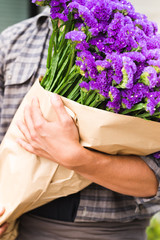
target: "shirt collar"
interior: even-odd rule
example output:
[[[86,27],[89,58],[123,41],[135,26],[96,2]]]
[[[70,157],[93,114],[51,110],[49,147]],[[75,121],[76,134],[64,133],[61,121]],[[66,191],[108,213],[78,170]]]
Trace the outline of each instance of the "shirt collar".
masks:
[[[52,29],[52,25],[50,19],[50,8],[48,7],[46,7],[40,14],[36,16],[37,18],[37,23],[36,21],[37,25],[38,28],[41,24],[42,25],[43,22],[47,20],[45,19],[48,19],[48,26],[51,31]]]

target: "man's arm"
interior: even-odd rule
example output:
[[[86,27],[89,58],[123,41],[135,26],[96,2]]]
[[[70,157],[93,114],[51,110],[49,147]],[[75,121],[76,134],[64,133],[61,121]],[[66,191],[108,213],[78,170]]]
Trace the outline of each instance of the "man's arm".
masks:
[[[37,99],[34,99],[31,106],[27,106],[24,112],[25,123],[19,121],[18,126],[24,136],[25,140],[19,139],[17,140],[22,147],[34,154],[45,157],[65,167],[73,170],[90,180],[109,189],[120,193],[137,197],[150,197],[156,195],[158,186],[158,182],[154,173],[140,157],[134,156],[113,156],[94,151],[88,150],[80,145],[78,131],[72,119],[67,113],[59,96],[53,93],[52,104],[57,116],[57,122],[49,122],[44,119],[40,110],[39,104]]]

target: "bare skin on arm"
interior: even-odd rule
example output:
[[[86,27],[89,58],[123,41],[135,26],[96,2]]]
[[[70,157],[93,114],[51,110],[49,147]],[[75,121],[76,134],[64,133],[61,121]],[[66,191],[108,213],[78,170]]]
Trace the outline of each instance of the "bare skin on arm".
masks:
[[[158,186],[158,182],[154,173],[140,157],[136,156],[113,156],[94,151],[89,150],[81,146],[79,142],[79,136],[77,128],[72,119],[65,110],[62,100],[57,94],[53,94],[51,101],[57,116],[57,122],[48,122],[43,116],[40,109],[39,103],[37,98],[34,98],[31,105],[26,107],[24,113],[24,122],[18,122],[18,126],[24,137],[24,139],[17,139],[18,143],[26,150],[39,156],[45,157],[65,167],[73,170],[90,180],[107,188],[122,194],[138,197],[150,197],[156,195]]]

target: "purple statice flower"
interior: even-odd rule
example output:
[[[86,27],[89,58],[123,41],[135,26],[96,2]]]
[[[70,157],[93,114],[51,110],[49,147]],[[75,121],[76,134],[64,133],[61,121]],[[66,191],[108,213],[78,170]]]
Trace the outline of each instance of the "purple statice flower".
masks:
[[[50,5],[52,7],[61,7],[61,4],[65,2],[55,0],[51,0]]]
[[[160,159],[160,151],[155,153],[154,152],[153,157],[156,159]]]
[[[158,34],[151,37],[152,38],[148,37],[146,39],[147,48],[148,50],[151,49],[160,48],[160,34]]]
[[[41,6],[45,6],[49,4],[50,0],[46,1],[48,0],[37,0],[39,1],[35,0],[32,0],[32,3],[36,3],[36,4]]]
[[[103,70],[105,71],[100,72],[97,76],[95,80],[90,81],[90,88],[93,90],[98,90],[99,93],[106,98],[109,98],[109,94],[110,88],[112,84],[112,80],[111,82],[110,80],[107,75],[108,75],[107,72],[108,71]]]
[[[100,72],[111,67],[111,62],[110,62],[106,60],[98,60],[95,62],[98,72]]]
[[[152,91],[148,93],[147,96],[147,111],[149,111],[150,115],[153,115],[156,110],[156,107],[157,105],[160,101],[160,93],[158,91],[152,92]]]
[[[128,14],[133,20],[134,21],[137,19],[141,19],[139,20],[143,19],[145,21],[147,18],[148,17],[144,14],[137,12],[133,11]]]
[[[117,35],[117,33],[124,25],[124,15],[121,13],[118,12],[114,14],[114,17],[108,27],[108,31],[107,33],[108,37],[111,37]]]
[[[85,51],[81,51],[79,52],[78,50],[77,55],[78,59],[81,59],[83,62],[88,55],[92,55],[90,51],[88,50],[83,50]]]
[[[95,52],[93,52],[92,55],[95,59],[96,61],[99,60],[103,60],[105,58],[103,57],[99,54]]]
[[[61,8],[61,6],[65,8],[67,8],[68,0],[50,0],[50,5],[51,7],[60,6]]]
[[[137,69],[136,65],[132,60],[131,58],[127,57],[124,56],[123,58],[122,56],[123,66],[122,70],[123,78],[121,82],[118,86],[122,88],[126,88],[129,89],[133,87],[134,81],[134,74],[135,74]]]
[[[160,88],[160,73],[158,73],[157,76],[157,82],[156,87]]]
[[[80,5],[81,7],[81,4],[80,3],[76,1],[73,1],[69,3],[68,6],[70,10],[70,11],[74,11],[77,12],[79,8]],[[82,5],[84,5],[83,3]]]
[[[84,81],[78,85],[83,89],[84,87],[88,92],[90,90],[90,86],[89,83],[88,83]]]
[[[139,63],[143,62],[147,59],[146,58],[141,52],[125,52],[121,54],[121,56],[130,57],[128,58],[132,59],[132,61]]]
[[[85,63],[88,74],[91,79],[96,79],[97,74],[98,72],[96,67],[95,60],[93,57],[94,56],[89,56],[84,60],[84,64]]]
[[[68,20],[68,14],[69,12],[67,2],[69,1],[65,0],[51,0],[50,3],[51,10],[50,13],[51,18],[54,19],[58,18],[65,22]]]
[[[68,19],[67,16],[66,16],[62,13],[58,13],[60,12],[56,13],[54,10],[52,13],[53,8],[51,11],[51,18],[54,19],[60,19],[65,22],[69,20]]]
[[[99,52],[105,52],[105,41],[104,43],[105,37],[104,36],[99,34],[98,36],[89,40],[89,44],[93,46],[96,46],[98,48]]]
[[[86,34],[84,32],[80,31],[77,31],[76,30],[68,32],[65,36],[66,39],[70,39],[74,42],[81,42],[86,39]]]
[[[147,66],[149,67],[145,67],[142,74],[140,78],[140,82],[142,82],[146,85],[149,86],[150,89],[156,86],[157,82],[157,73],[155,69],[151,66]]]
[[[148,18],[144,19],[143,18],[141,19],[137,19],[134,21],[134,25],[138,27],[142,30],[143,30],[143,32],[147,35],[145,36],[152,37],[154,34],[155,36],[155,31],[156,31],[154,26],[152,22],[147,19]]]
[[[104,21],[105,23],[106,25],[106,23],[110,18],[112,13],[112,9],[111,5],[110,5],[108,0],[102,0],[100,1],[96,1],[96,4],[94,5],[92,5],[91,12],[93,13],[94,17],[100,21]]]
[[[99,31],[99,29],[100,28],[96,27],[97,28],[93,27],[89,29],[89,31],[93,37],[98,35]]]
[[[84,27],[85,29],[85,24],[82,22],[81,21],[78,16],[78,18],[75,18],[76,13],[75,15],[74,13],[74,19],[78,20],[77,19],[79,20],[75,22],[75,29],[79,31],[83,31]]]
[[[133,85],[133,88],[129,89],[125,89],[121,91],[122,97],[122,105],[124,109],[126,109],[124,108],[130,109],[136,104],[142,102],[143,99],[148,95],[149,91],[149,90],[148,86],[146,86],[142,83],[135,83],[137,84]]]
[[[148,60],[147,63],[151,66],[158,72],[160,72],[160,59],[156,60]]]
[[[112,8],[112,10],[116,11],[116,10],[121,12],[125,15],[129,15],[134,13],[134,10],[135,12],[133,5],[129,2],[124,0],[122,1],[118,1],[114,2],[114,1],[111,2]]]
[[[160,57],[160,49],[158,48],[154,48],[156,49],[151,49],[147,51],[146,52],[146,59],[148,60],[152,60],[150,59],[154,60],[158,60]]]
[[[79,52],[77,54],[79,60],[81,60],[86,67],[86,71],[88,74],[88,75],[91,79],[95,79],[98,72],[96,66],[95,62],[95,58],[91,53],[90,51],[86,50]]]
[[[76,60],[76,66],[78,66],[82,72],[85,72],[87,70],[85,65],[83,61],[81,60]],[[81,74],[84,75],[86,74]]]
[[[106,106],[107,108],[108,110],[108,108],[112,110],[116,113],[118,113],[120,109],[121,103],[121,92],[115,87],[111,86],[110,89],[109,93],[110,101],[109,100]]]
[[[123,76],[122,73],[122,69],[123,65],[122,58],[119,54],[113,52],[112,54],[106,54],[106,60],[112,63],[111,64],[111,65],[114,72],[114,75],[112,76],[114,81],[118,84],[122,81]]]
[[[134,75],[134,83],[138,83],[137,82],[140,78],[141,74],[142,74],[144,69],[147,65],[146,62],[136,62],[137,70],[135,74]]]
[[[94,90],[98,91],[100,94],[106,97],[108,96],[109,86],[107,83],[107,79],[106,75],[107,73],[106,71],[102,71],[102,72],[98,74],[95,80],[92,80],[89,82],[90,86],[91,89]]]
[[[154,31],[154,35],[156,35],[158,32],[158,27],[157,23],[152,21],[151,23],[153,27]]]
[[[90,46],[89,45],[85,40],[81,42],[76,45],[76,49],[81,50],[81,51],[88,50]]]
[[[83,5],[78,4],[80,3],[75,2],[71,2],[69,5],[70,10],[73,11],[73,8],[75,11],[75,8],[78,12],[80,18],[81,17],[82,19],[88,27],[95,27],[98,23],[92,12],[85,6]]]
[[[116,31],[115,45],[117,49],[124,50],[125,47],[128,50],[126,51],[130,51],[133,49],[131,48],[136,48],[138,47],[138,43],[135,40],[135,30],[133,25],[129,24],[122,26],[118,31]]]

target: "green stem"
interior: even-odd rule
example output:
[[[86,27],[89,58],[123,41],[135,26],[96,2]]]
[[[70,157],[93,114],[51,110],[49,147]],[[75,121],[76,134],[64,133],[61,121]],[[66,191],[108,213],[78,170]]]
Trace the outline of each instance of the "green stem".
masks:
[[[100,100],[99,95],[100,94],[97,94],[94,101],[93,100],[89,106],[91,107],[95,107],[95,108],[103,102],[103,100]]]
[[[46,66],[48,70],[50,67],[51,62],[52,52],[54,44],[54,32],[52,32],[51,39],[50,37],[48,52],[47,61],[47,65]]]
[[[67,98],[71,100],[75,100],[79,97],[80,93],[80,90],[79,81],[74,88],[67,97]]]
[[[48,90],[51,88],[52,84],[53,81],[55,76],[58,64],[59,59],[59,55],[55,52],[53,55],[51,65],[51,72],[46,86],[45,89]]]
[[[136,117],[145,118],[150,117],[152,117],[156,116],[160,114],[160,112],[155,113],[151,116],[150,113],[147,112],[139,115],[136,115]]]
[[[65,79],[64,79],[61,81],[60,81],[68,65],[68,58],[70,57],[68,57],[63,64],[63,65],[58,72],[57,75],[52,83],[52,84],[49,89],[49,91],[54,91],[52,92],[56,91],[53,89],[57,87],[59,82],[61,83],[61,84],[65,82]]]
[[[94,102],[95,98],[95,97],[97,93],[93,91],[91,95],[89,96],[88,97],[85,102],[84,104],[88,106],[92,103],[93,100]]]
[[[49,74],[50,74],[50,70],[52,69],[47,69],[45,74],[41,82],[40,83],[43,88],[45,88],[46,87],[47,81],[46,81]]]
[[[54,92],[59,93],[69,84],[75,83],[74,82],[78,77],[79,75],[80,77],[80,74],[74,71],[72,71],[70,75],[67,80],[68,81],[64,81],[64,78],[60,83],[54,91]]]

